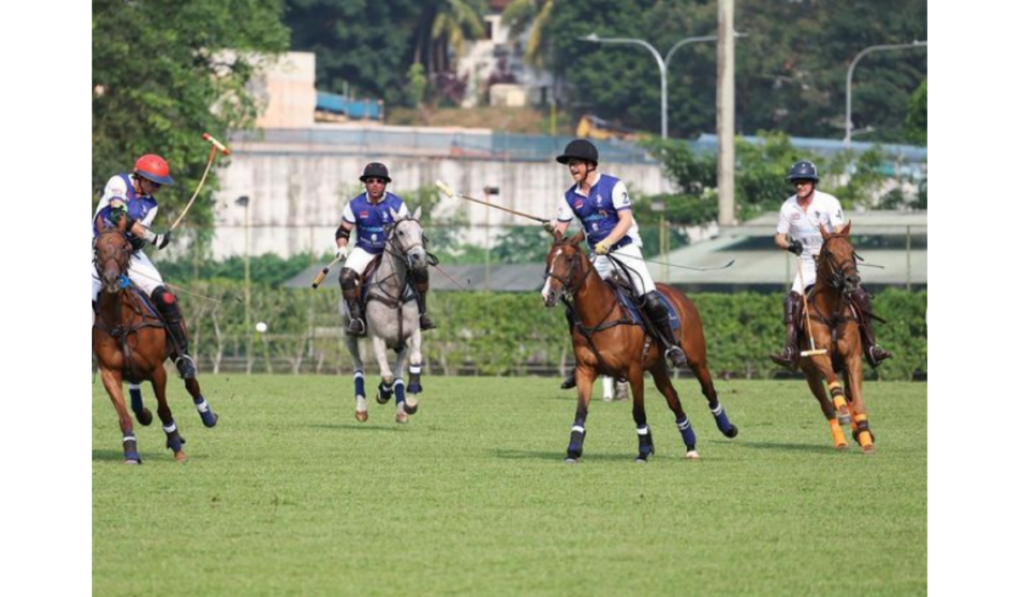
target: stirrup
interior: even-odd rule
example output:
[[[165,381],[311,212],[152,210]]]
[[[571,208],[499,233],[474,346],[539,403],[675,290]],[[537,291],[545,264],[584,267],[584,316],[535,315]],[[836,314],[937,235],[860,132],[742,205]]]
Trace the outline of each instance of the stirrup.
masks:
[[[194,379],[196,376],[196,367],[194,361],[190,355],[185,354],[175,359],[175,364],[182,378],[186,380]]]
[[[421,331],[425,331],[433,329],[436,329],[437,326],[432,321],[426,313],[421,313],[419,319],[419,326]]]
[[[352,318],[345,332],[348,335],[358,337],[366,337],[366,328],[365,324],[361,318]]]
[[[778,365],[793,371],[795,371],[799,364],[799,352],[788,345],[781,354],[771,354],[769,355],[772,361]]]
[[[891,357],[892,354],[876,344],[869,347],[866,352],[869,365],[873,368],[877,368],[881,363],[883,361]],[[878,354],[876,357],[876,350]]]
[[[672,362],[676,368],[688,367],[688,362],[685,354],[679,346],[671,345],[666,348],[666,355]]]

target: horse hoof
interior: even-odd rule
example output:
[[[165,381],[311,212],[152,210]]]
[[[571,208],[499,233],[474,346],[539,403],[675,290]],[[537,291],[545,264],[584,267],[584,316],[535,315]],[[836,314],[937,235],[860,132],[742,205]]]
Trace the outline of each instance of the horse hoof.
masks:
[[[407,397],[404,409],[407,414],[411,415],[415,414],[418,410],[418,402],[416,402],[414,398]]]
[[[150,426],[153,420],[153,416],[150,410],[144,408],[143,410],[135,412],[136,418],[139,423],[144,426]]]
[[[835,450],[841,452],[845,452],[848,448],[848,444],[846,443],[835,444]]]
[[[402,424],[407,423],[408,419],[408,414],[404,410],[400,410],[396,412],[395,419],[397,423]]]
[[[876,449],[873,444],[870,444],[862,446],[862,453],[866,455],[872,455],[876,453]]]
[[[647,461],[648,462],[646,458],[642,456],[638,456],[635,460],[636,465],[637,464],[647,464]]]
[[[738,426],[737,428],[734,424],[729,430],[724,433],[725,436],[729,438],[734,438],[738,435],[739,431]]]
[[[363,411],[357,410],[355,414],[356,421],[363,422],[367,421],[368,417],[368,411]]]
[[[179,451],[174,454],[174,458],[176,462],[182,463],[186,461],[187,461],[187,457],[185,453],[183,451]]]
[[[210,428],[215,427],[219,419],[219,416],[211,411],[208,411],[204,413],[200,413],[201,419],[205,427]]]
[[[566,457],[563,463],[571,465],[575,465],[579,464],[579,459],[570,457]]]
[[[697,451],[695,450],[689,450],[691,451],[687,451],[685,455],[685,459],[690,460],[698,460],[700,457]]]

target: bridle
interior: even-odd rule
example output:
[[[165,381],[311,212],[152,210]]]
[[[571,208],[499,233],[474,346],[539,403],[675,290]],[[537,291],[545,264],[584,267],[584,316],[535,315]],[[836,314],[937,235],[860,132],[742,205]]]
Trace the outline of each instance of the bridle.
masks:
[[[94,255],[93,259],[94,267],[98,277],[103,280],[103,269],[108,262],[114,261],[117,266],[119,273],[123,276],[130,264],[131,245],[124,237],[121,232],[115,229],[109,229],[101,232],[94,242]],[[100,243],[106,237],[108,246],[115,241],[112,235],[119,235],[124,244],[112,253],[104,258],[100,257]],[[121,260],[123,256],[123,263]]]
[[[565,276],[561,276],[552,272],[550,267],[545,273],[545,279],[552,278],[561,283],[564,295],[574,296],[585,283],[587,278],[594,268],[587,269],[577,286],[573,288],[572,281],[576,276],[577,268],[582,268],[583,253],[577,247],[574,254],[570,259],[568,271]],[[564,245],[569,246],[568,241]]]
[[[839,290],[843,290],[845,286],[847,275],[851,270],[859,279],[859,273],[856,260],[859,256],[852,250],[852,246],[847,237],[840,235],[833,235],[824,240],[819,255],[819,259],[823,261],[831,273],[827,278],[829,286]],[[846,238],[846,242],[851,245],[850,258],[840,261],[836,258],[834,253],[828,250],[828,246],[830,242],[839,238]]]

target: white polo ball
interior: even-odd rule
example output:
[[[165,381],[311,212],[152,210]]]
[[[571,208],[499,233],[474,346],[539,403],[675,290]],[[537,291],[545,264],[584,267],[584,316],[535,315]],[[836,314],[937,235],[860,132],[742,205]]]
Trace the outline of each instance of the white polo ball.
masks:
[[[264,322],[258,322],[255,327],[258,332],[263,333],[267,331],[268,327],[266,323]]]

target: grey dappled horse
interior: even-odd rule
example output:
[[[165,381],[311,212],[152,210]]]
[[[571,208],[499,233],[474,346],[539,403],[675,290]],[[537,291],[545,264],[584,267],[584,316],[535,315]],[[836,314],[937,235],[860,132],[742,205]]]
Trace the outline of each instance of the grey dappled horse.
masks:
[[[368,336],[371,340],[381,374],[376,400],[381,404],[387,403],[394,394],[396,402],[396,422],[405,423],[418,409],[417,395],[422,392],[420,377],[422,372],[421,333],[419,326],[419,313],[414,291],[408,282],[410,270],[420,270],[428,268],[428,256],[424,246],[423,229],[418,219],[422,210],[418,208],[411,217],[399,218],[396,212],[391,211],[393,222],[386,230],[387,238],[379,267],[366,282],[366,303],[364,311]],[[353,361],[356,397],[356,417],[359,422],[367,421],[368,415],[364,384],[364,369],[356,337],[346,335],[346,342]],[[350,317],[345,300],[341,298],[338,303],[344,326]],[[410,379],[407,397],[403,375],[406,359],[409,359]],[[395,350],[398,354],[393,370],[389,364],[387,349]]]

